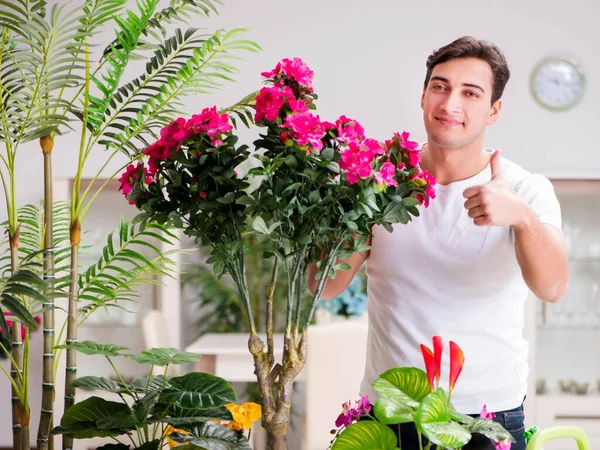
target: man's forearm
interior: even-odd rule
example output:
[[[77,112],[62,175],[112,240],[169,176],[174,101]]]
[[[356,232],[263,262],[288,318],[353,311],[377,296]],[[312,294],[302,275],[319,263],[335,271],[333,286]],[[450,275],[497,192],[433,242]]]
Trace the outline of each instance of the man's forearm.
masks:
[[[523,219],[520,223],[514,226],[516,256],[525,281],[534,294],[543,301],[556,302],[562,299],[567,294],[569,274],[566,247],[561,234],[556,228],[542,223],[530,208],[524,214]]]

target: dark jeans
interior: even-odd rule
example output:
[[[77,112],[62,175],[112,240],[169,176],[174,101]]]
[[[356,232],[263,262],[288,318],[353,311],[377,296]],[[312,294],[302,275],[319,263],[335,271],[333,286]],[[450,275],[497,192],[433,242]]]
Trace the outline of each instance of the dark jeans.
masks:
[[[498,412],[493,420],[503,426],[514,438],[517,442],[512,444],[511,450],[526,450],[526,444],[523,435],[525,430],[524,423],[524,418],[523,405],[514,409]],[[401,443],[400,450],[420,450],[417,431],[413,423],[406,423],[397,425],[389,425],[396,434],[400,434]],[[470,442],[462,448],[464,450],[495,450],[495,444],[483,435],[474,433]],[[422,436],[423,448],[427,443],[427,439]],[[436,446],[432,446],[431,449],[436,449]]]

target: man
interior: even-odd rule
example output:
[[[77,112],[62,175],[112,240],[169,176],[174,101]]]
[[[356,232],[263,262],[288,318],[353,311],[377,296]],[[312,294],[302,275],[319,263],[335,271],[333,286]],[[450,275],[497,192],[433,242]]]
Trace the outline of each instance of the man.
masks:
[[[478,414],[484,404],[496,414],[496,418],[517,440],[512,449],[525,449],[522,403],[526,394],[528,345],[522,336],[525,299],[530,289],[542,301],[557,302],[566,294],[568,283],[568,262],[561,227],[560,207],[550,182],[544,177],[530,173],[484,146],[485,131],[500,115],[504,88],[509,78],[509,70],[504,56],[493,44],[469,37],[463,37],[434,52],[427,60],[427,71],[421,101],[427,138],[421,152],[421,167],[437,176],[436,200],[408,225],[398,225],[391,234],[380,227],[373,227],[369,252],[354,255],[347,261],[352,268],[328,281],[323,298],[333,298],[342,293],[362,264],[366,261],[369,292],[369,331],[366,371],[360,392],[374,398],[370,383],[387,369],[403,366],[423,367],[419,343],[429,344],[434,334],[455,342],[464,350],[466,362],[452,397],[456,410],[466,414]],[[419,449],[413,424],[401,426],[402,450]],[[449,353],[446,348],[442,363],[442,374],[449,374]],[[316,267],[309,267],[309,289],[314,291]]]

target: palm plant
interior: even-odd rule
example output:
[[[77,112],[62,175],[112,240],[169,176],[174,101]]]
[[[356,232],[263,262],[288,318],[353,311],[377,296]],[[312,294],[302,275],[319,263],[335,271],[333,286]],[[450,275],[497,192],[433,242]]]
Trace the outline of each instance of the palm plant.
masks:
[[[13,274],[18,268],[19,228],[16,202],[15,159],[20,145],[38,139],[44,155],[45,204],[49,208],[53,205],[51,156],[57,136],[73,126],[74,121],[82,121],[77,167],[70,208],[69,238],[70,244],[67,345],[77,341],[79,279],[78,258],[83,219],[97,195],[116,174],[104,174],[110,162],[120,153],[125,153],[128,162],[137,157],[134,141],[144,142],[177,114],[182,107],[181,99],[191,94],[208,93],[220,87],[222,82],[230,80],[235,68],[228,62],[238,52],[257,51],[257,44],[236,38],[243,30],[209,33],[195,28],[177,29],[168,37],[165,25],[180,23],[216,12],[215,0],[171,0],[169,7],[158,10],[158,0],[137,0],[137,12],[125,10],[126,0],[83,0],[69,9],[54,4],[49,10],[45,0],[0,0],[0,92],[2,100],[0,107],[0,140],[4,145],[2,181],[7,203],[9,222],[8,227]],[[44,303],[44,367],[42,415],[38,435],[38,448],[48,448],[48,433],[52,426],[52,407],[54,387],[54,305],[49,294]],[[51,214],[49,209],[45,214],[44,276],[46,280],[45,289],[53,291],[54,262]],[[105,162],[86,189],[81,188],[83,170],[90,155],[100,145],[107,150]],[[13,412],[13,435],[16,448],[29,448],[28,433],[23,427],[30,419],[18,413],[24,406],[17,402]],[[115,39],[94,63],[91,51],[95,35],[109,23],[115,28]],[[72,347],[67,350],[67,364],[65,409],[74,404],[74,389],[70,385],[76,376],[76,354]],[[17,384],[23,361],[19,322],[13,326],[13,381]],[[121,79],[131,59],[147,58],[146,71],[125,84]],[[66,437],[62,446],[69,449],[73,443]],[[108,179],[98,187],[100,176]]]

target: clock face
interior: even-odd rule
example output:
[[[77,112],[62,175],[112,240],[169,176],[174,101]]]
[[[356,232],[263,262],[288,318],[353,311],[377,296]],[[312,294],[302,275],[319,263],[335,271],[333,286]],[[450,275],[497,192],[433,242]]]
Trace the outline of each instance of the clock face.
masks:
[[[550,58],[541,62],[533,71],[531,81],[531,87],[534,97],[539,104],[547,109],[556,110],[563,110],[571,107],[578,102],[583,93],[585,82],[584,75],[578,64],[568,59],[558,58]]]

